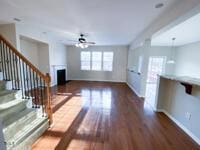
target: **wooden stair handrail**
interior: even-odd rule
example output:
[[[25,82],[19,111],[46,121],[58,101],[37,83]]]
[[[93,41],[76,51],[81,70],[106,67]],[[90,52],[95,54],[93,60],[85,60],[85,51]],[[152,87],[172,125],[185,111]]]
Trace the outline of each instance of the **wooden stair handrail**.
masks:
[[[38,69],[27,59],[13,46],[12,45],[9,41],[7,41],[0,33],[0,39],[7,44],[8,47],[20,58],[28,65],[32,68],[30,69],[34,69],[32,70],[35,71],[40,77],[44,79],[47,83],[50,82],[48,77],[44,74]]]
[[[47,108],[46,113],[48,114],[49,122],[51,125],[53,121],[52,115],[51,100],[50,86],[51,78],[49,74],[47,73],[46,75],[44,74],[38,69],[26,58],[8,41],[0,34],[0,40],[4,42],[6,45],[7,46],[9,47],[12,52],[16,55],[24,62],[37,74],[45,81],[47,86],[46,87],[47,91],[46,95],[47,93],[47,99],[46,110]]]

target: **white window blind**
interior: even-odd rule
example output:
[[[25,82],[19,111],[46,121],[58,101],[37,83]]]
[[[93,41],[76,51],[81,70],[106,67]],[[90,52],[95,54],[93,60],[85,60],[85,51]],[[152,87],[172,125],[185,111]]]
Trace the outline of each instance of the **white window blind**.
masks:
[[[113,52],[103,52],[103,70],[106,71],[112,71],[113,69]]]
[[[92,70],[97,71],[101,71],[102,69],[102,52],[92,52]]]
[[[85,52],[81,52],[81,70],[90,70],[91,69],[90,65],[91,67],[91,53],[88,51],[83,51]]]

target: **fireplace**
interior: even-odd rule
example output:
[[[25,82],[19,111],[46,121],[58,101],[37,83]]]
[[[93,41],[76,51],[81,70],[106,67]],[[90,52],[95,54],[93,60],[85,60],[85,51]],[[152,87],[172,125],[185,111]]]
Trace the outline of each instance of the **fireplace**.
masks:
[[[66,70],[64,69],[60,69],[62,70],[57,70],[57,83],[58,85],[62,85],[66,83]]]

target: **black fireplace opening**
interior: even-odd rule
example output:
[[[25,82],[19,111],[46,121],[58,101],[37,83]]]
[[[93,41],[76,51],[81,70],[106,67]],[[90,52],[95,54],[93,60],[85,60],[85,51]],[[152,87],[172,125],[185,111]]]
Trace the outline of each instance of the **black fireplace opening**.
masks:
[[[57,70],[57,83],[58,85],[62,85],[66,83],[66,70],[64,69],[60,70]]]

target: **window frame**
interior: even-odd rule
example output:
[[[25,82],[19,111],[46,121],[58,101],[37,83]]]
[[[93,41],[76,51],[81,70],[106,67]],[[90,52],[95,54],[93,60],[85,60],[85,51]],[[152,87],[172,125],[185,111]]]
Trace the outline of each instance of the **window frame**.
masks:
[[[80,54],[80,70],[83,71],[91,71],[91,51],[81,51]],[[90,59],[88,61],[82,60],[82,53],[86,53],[84,52],[88,52],[90,56]],[[82,66],[82,62],[89,62],[89,69],[83,69]]]
[[[103,67],[102,69],[103,65],[102,67],[103,62],[103,58],[102,55],[103,57],[103,52],[101,51],[91,51],[91,71],[103,71]],[[93,61],[93,53],[100,53],[101,55],[101,60],[99,61]],[[93,67],[93,62],[100,62],[100,70],[94,70]]]
[[[104,51],[102,54],[103,58],[102,63],[102,71],[108,72],[112,72],[113,70],[113,66],[114,56],[114,52],[112,51]],[[104,61],[104,53],[112,53],[112,61]],[[111,67],[112,66],[111,70],[105,70],[104,67],[105,62],[111,62],[112,63]]]
[[[113,70],[114,54],[114,52],[112,51],[81,51],[80,54],[80,70],[83,71],[96,71],[101,72],[99,71],[104,72],[112,72]],[[100,66],[101,67],[100,70],[94,70],[93,67],[93,62],[94,62],[96,62],[92,60],[94,59],[93,58],[93,53],[96,53],[94,52],[101,53],[101,60],[99,62],[101,63]],[[104,54],[107,53],[112,53],[112,61],[104,61],[105,57],[104,59]],[[86,53],[85,52],[89,53],[90,58],[89,59],[88,61],[82,59],[82,53]],[[111,70],[107,70],[104,68],[104,64],[107,62],[108,62],[112,63],[111,68]],[[83,69],[82,66],[82,62],[89,62],[89,68],[87,69]],[[97,62],[98,62],[97,60],[96,63]]]

